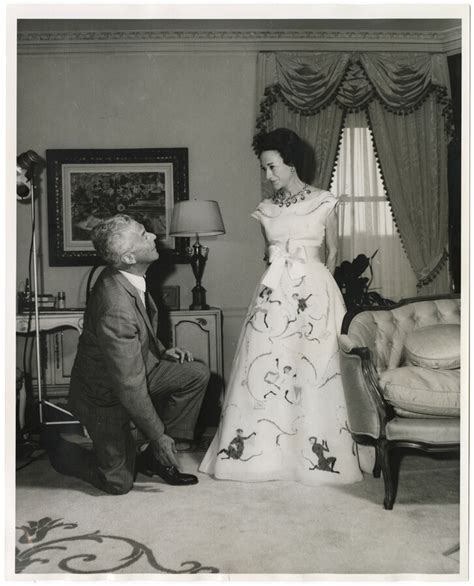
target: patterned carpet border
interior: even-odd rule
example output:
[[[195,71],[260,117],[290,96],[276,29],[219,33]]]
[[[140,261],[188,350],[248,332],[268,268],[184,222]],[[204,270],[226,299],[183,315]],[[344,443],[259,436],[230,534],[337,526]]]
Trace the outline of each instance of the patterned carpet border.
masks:
[[[45,517],[37,521],[28,521],[26,525],[21,526],[16,529],[21,532],[15,548],[15,573],[24,573],[26,569],[35,564],[51,564],[51,553],[62,553],[63,557],[58,563],[58,570],[72,574],[98,574],[114,572],[130,567],[144,557],[152,569],[157,573],[174,574],[220,573],[217,568],[210,566],[203,566],[199,561],[188,561],[181,563],[181,569],[174,569],[168,568],[159,563],[151,549],[135,540],[120,536],[103,534],[98,530],[91,533],[71,535],[59,535],[56,539],[46,540],[50,532],[59,530],[70,531],[78,528],[78,524],[65,522],[61,519],[53,519],[49,517]],[[120,541],[131,549],[129,554],[98,569],[92,570],[86,566],[100,559],[100,554],[114,552],[114,547],[106,547]],[[93,548],[99,546],[99,553],[94,553]]]

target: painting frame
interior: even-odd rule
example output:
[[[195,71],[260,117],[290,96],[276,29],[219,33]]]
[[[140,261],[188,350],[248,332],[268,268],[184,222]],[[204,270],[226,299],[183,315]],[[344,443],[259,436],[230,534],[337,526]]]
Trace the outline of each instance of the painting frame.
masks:
[[[147,230],[157,234],[157,245],[160,255],[176,263],[188,262],[184,251],[189,244],[189,238],[173,238],[168,235],[173,206],[176,202],[189,199],[188,172],[188,149],[183,147],[173,148],[110,149],[46,149],[48,208],[49,266],[91,266],[103,263],[96,253],[89,238],[90,229],[100,220],[115,213],[127,213],[145,225]]]
[[[161,296],[164,307],[171,311],[180,311],[180,286],[176,285],[168,285],[161,288]]]

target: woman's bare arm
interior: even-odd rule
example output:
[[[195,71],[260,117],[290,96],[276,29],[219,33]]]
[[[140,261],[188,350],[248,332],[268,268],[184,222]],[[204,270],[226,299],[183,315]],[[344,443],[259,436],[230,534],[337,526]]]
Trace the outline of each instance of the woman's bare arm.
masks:
[[[338,225],[336,208],[334,208],[329,214],[326,220],[326,265],[332,274],[334,274],[337,262],[338,242]]]

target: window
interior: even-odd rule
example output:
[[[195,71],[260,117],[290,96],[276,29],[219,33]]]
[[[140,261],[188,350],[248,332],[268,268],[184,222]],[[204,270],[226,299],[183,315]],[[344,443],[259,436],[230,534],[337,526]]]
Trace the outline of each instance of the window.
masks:
[[[340,196],[339,217],[339,243],[338,262],[345,260],[351,261],[360,253],[370,256],[377,251],[372,263],[374,275],[370,289],[378,292],[384,297],[397,301],[402,298],[416,296],[416,279],[403,247],[393,219],[376,159],[365,112],[348,114],[345,125],[337,164],[330,191]]]

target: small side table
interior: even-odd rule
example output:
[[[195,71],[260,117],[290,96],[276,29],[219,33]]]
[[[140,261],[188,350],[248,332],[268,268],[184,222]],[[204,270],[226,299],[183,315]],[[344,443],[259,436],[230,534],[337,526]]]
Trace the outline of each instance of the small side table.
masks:
[[[41,333],[46,333],[71,328],[75,330],[80,334],[83,328],[83,309],[65,309],[61,310],[41,311],[39,315],[39,327]],[[46,383],[45,388],[50,387],[53,392],[55,388],[64,387],[65,382],[62,380],[60,385],[55,385],[56,379],[61,379],[65,376],[61,373],[64,371],[60,349],[54,345],[52,351],[46,352],[46,356],[42,356],[42,369],[47,371],[52,379],[45,381],[44,377],[41,379]],[[46,392],[44,398],[42,396],[41,409],[47,409],[47,415],[43,410],[44,423],[49,424],[61,425],[66,424],[79,424],[69,411],[49,401]],[[26,313],[21,313],[16,315],[16,333],[20,335],[30,335],[35,333],[35,320]],[[51,414],[51,420],[48,419]]]

